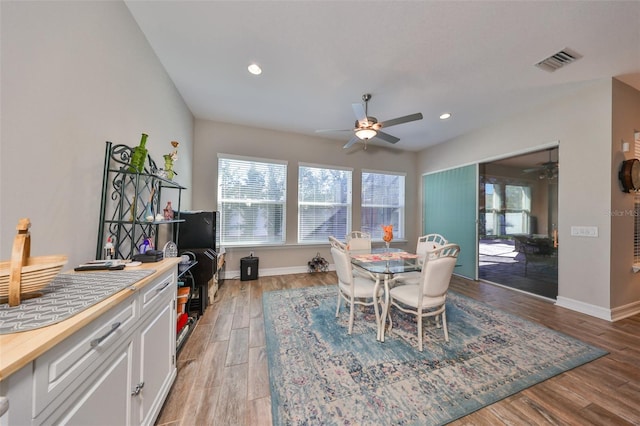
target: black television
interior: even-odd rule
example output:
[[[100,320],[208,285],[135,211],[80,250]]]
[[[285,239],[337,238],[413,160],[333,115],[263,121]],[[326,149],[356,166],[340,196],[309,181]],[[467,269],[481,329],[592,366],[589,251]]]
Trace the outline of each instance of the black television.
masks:
[[[174,212],[175,219],[185,220],[174,227],[174,239],[176,239],[179,249],[194,249],[207,248],[212,249],[217,252],[219,244],[219,212],[215,211],[180,211],[178,217],[178,212]]]

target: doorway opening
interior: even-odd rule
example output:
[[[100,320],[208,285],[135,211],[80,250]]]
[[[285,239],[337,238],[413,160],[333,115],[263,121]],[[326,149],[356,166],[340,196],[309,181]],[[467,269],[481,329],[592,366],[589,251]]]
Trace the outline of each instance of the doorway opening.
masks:
[[[557,236],[559,163],[558,158],[558,146],[535,152],[480,164],[479,169],[479,220],[478,275],[480,279],[555,300],[558,294],[558,241]]]

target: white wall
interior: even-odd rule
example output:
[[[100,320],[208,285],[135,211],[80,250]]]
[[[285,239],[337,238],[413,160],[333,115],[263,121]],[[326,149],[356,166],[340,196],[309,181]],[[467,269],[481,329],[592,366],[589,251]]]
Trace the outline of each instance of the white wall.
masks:
[[[118,1],[90,2],[21,2],[1,1],[1,115],[2,120],[0,158],[0,259],[9,259],[17,222],[20,217],[30,217],[32,224],[32,255],[68,254],[70,267],[95,256],[105,140],[136,146],[143,131],[149,134],[148,149],[157,162],[162,155],[171,151],[170,140],[180,140],[179,157],[175,167],[179,174],[177,180],[187,187],[191,187],[193,117],[124,4]],[[183,201],[189,208],[191,194],[186,190]]]
[[[633,261],[634,214],[634,195],[622,192],[618,176],[623,160],[637,157],[633,150],[634,140],[634,131],[640,131],[640,91],[614,79],[613,84],[613,125],[611,141],[612,148],[611,169],[611,233],[612,237],[611,254],[611,306],[616,309],[616,314],[622,316],[631,311],[640,304],[640,273],[633,273],[629,266]],[[626,153],[622,152],[622,140],[631,144],[631,150]]]
[[[366,152],[360,148],[360,144],[345,152],[342,147],[346,141],[336,141],[315,137],[203,120],[196,120],[195,128],[193,209],[216,210],[217,202],[217,154],[222,153],[288,161],[286,246],[267,248],[227,248],[226,271],[228,277],[239,271],[239,259],[252,251],[260,258],[259,269],[261,275],[282,273],[305,272],[308,263],[318,252],[332,263],[328,242],[320,245],[297,245],[297,169],[300,162],[353,168],[353,214],[352,229],[360,230],[360,213],[361,183],[360,172],[365,169],[401,172],[406,172],[406,193],[411,194],[417,193],[416,162],[415,154],[370,145]],[[393,246],[414,248],[419,230],[416,226],[417,200],[409,195],[406,201],[407,236],[409,240],[405,245],[397,241]]]
[[[559,141],[559,162],[560,166],[559,195],[559,289],[558,304],[603,318],[611,318],[613,309],[621,305],[637,304],[640,296],[637,292],[628,292],[624,300],[612,299],[610,274],[612,237],[610,214],[613,180],[617,178],[617,165],[612,166],[612,141],[612,80],[588,82],[577,86],[573,94],[566,96],[552,104],[535,107],[527,113],[516,117],[508,117],[501,123],[420,152],[418,169],[424,173],[480,161],[510,153],[520,153],[527,150],[533,150],[554,141]],[[569,232],[572,225],[598,226],[599,238],[572,237]],[[626,275],[626,281],[637,289],[640,284],[640,277]],[[623,241],[614,241],[613,245],[620,243],[629,248],[628,234]],[[631,269],[630,263],[623,268]]]

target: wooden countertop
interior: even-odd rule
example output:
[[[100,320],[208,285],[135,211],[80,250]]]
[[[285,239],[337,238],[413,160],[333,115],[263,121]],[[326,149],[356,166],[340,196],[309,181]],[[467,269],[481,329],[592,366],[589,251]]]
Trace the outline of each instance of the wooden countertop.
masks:
[[[180,257],[163,259],[163,261],[154,263],[145,263],[134,269],[152,269],[156,272],[100,302],[61,322],[48,326],[28,331],[9,334],[0,335],[0,381],[5,379],[92,321],[127,298],[132,294],[130,288],[134,287],[139,290],[161,275],[177,265],[180,261]]]

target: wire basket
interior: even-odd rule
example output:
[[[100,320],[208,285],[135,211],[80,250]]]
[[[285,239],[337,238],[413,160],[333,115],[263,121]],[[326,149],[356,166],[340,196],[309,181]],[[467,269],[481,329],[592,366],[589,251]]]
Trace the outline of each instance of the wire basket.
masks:
[[[29,219],[20,219],[16,228],[18,232],[14,239],[11,261],[0,261],[0,300],[4,302],[8,300],[9,306],[18,306],[22,300],[41,296],[40,290],[44,289],[59,273],[62,268],[67,262],[67,255],[55,255],[30,257],[30,238],[29,229],[31,225]]]

